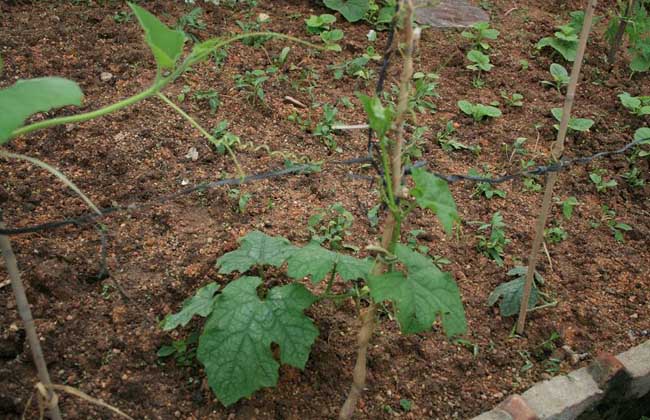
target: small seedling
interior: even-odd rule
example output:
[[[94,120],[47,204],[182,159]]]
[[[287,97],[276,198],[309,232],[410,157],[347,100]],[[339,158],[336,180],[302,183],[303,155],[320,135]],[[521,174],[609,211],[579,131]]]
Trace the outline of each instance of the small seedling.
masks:
[[[116,23],[125,23],[130,22],[133,17],[133,12],[119,11],[114,14],[113,19]]]
[[[407,399],[400,399],[400,401],[399,401],[401,409],[405,412],[410,412],[413,404],[411,400]]]
[[[623,106],[635,115],[640,116],[650,115],[650,96],[638,96],[640,97],[631,96],[628,92],[624,92],[618,95],[618,96]]]
[[[237,26],[245,33],[254,32],[262,32],[262,26],[270,21],[269,15],[261,14],[257,16],[256,21],[250,22],[236,21]],[[253,36],[245,38],[241,41],[245,45],[257,48],[261,47],[268,41],[273,37],[265,35],[260,35],[258,36]]]
[[[269,70],[256,69],[251,71],[246,71],[244,75],[238,74],[234,76],[235,86],[239,90],[244,91],[247,99],[251,103],[265,105],[265,93],[263,86],[269,78]]]
[[[564,200],[559,202],[561,206],[563,215],[566,220],[570,220],[571,219],[573,214],[574,208],[580,204],[578,200],[575,197],[571,196]]]
[[[239,137],[228,130],[229,122],[226,120],[221,120],[218,124],[212,131],[212,137],[216,143],[213,144],[218,154],[224,155],[230,147],[230,149],[242,143]]]
[[[508,271],[507,275],[515,278],[499,285],[491,292],[488,298],[488,306],[492,306],[499,302],[499,307],[501,316],[506,317],[515,315],[519,313],[527,271],[527,267],[518,266]],[[546,296],[539,291],[539,286],[544,285],[544,280],[540,273],[535,270],[534,272],[532,288],[529,299],[528,311],[534,310],[540,298],[546,300]]]
[[[230,188],[228,192],[229,199],[236,200],[237,204],[237,210],[240,214],[244,214],[247,206],[252,196],[250,193],[243,193],[240,189]]]
[[[193,99],[200,101],[207,101],[212,114],[215,114],[219,107],[221,103],[220,96],[218,92],[214,90],[208,90],[206,91],[199,91],[193,94]]]
[[[532,193],[538,193],[542,191],[542,185],[537,182],[535,178],[529,177],[528,177],[523,180],[523,184],[525,191]]]
[[[555,227],[547,228],[545,230],[545,237],[548,242],[552,244],[556,244],[563,241],[568,238],[568,234],[560,225]]]
[[[490,57],[478,50],[472,50],[467,53],[467,58],[472,64],[465,66],[469,69],[475,71],[483,71],[488,72],[495,66],[490,63]]]
[[[631,226],[625,223],[616,220],[616,212],[612,209],[611,209],[606,205],[601,205],[601,216],[600,220],[591,222],[591,226],[594,228],[598,228],[602,223],[605,223],[612,233],[616,241],[620,242],[624,242],[624,233],[633,230]]]
[[[625,172],[622,176],[626,181],[629,186],[633,188],[642,188],[645,184],[645,180],[642,176],[641,170],[636,166],[632,165],[629,170]]]
[[[588,131],[593,126],[594,122],[593,120],[586,118],[578,118],[571,116],[569,120],[568,127],[571,130],[579,132],[584,132]],[[554,118],[560,123],[562,119],[563,113],[563,108],[552,108],[551,112]],[[554,128],[559,131],[559,124],[554,124]]]
[[[409,104],[409,108],[421,113],[428,111],[434,114],[435,110],[435,104],[430,100],[433,98],[439,98],[437,91],[437,80],[439,79],[439,75],[435,73],[428,73],[416,72],[413,76],[414,81],[413,86],[414,90],[410,98]]]
[[[527,59],[520,59],[518,62],[520,67],[522,71],[526,71],[529,69],[530,65]]]
[[[321,120],[316,125],[312,134],[317,137],[321,138],[330,151],[342,152],[342,151],[334,138],[334,133],[332,127],[337,124],[336,117],[338,110],[336,107],[329,104],[323,104],[322,109],[323,111]]]
[[[157,355],[161,360],[173,356],[177,364],[185,367],[192,366],[196,360],[196,348],[198,344],[198,340],[199,336],[198,332],[191,332],[186,339],[175,340],[169,345],[164,345],[159,348]]]
[[[445,152],[449,152],[461,150],[465,150],[470,151],[476,155],[480,154],[481,148],[479,145],[473,146],[469,146],[459,141],[454,135],[456,130],[454,126],[454,122],[449,119],[446,124],[444,129],[437,132],[436,137],[437,141]]]
[[[323,14],[316,16],[317,15],[312,15],[307,19],[305,21],[308,33],[317,35],[330,30],[333,23],[336,22],[336,16],[329,14]]]
[[[609,189],[616,187],[618,184],[616,180],[612,179],[608,179],[604,176],[607,174],[607,170],[600,168],[596,168],[590,172],[589,177],[592,182],[596,187],[597,192],[601,193],[605,192]]]
[[[557,63],[553,63],[550,67],[550,72],[553,78],[553,81],[541,81],[542,85],[545,85],[553,87],[557,89],[557,91],[561,93],[561,89],[569,84],[570,77],[565,67]]]
[[[511,107],[521,107],[523,106],[523,102],[524,96],[521,94],[516,92],[511,94],[510,96],[504,91],[501,92],[501,97],[505,100],[506,104],[507,105]]]
[[[584,16],[584,11],[575,11],[570,13],[571,17],[571,20],[568,24],[557,27],[558,31],[555,32],[553,37],[547,37],[543,38],[535,45],[538,50],[548,47],[552,48],[563,56],[566,61],[573,62],[576,58],[579,36],[583,24]]]
[[[371,79],[374,75],[374,70],[367,67],[368,63],[371,61],[380,61],[382,56],[376,53],[373,47],[368,47],[363,55],[339,64],[328,66],[328,69],[333,70],[334,79],[338,80],[342,79],[344,75],[356,77],[365,80]]]
[[[488,199],[491,199],[495,197],[505,198],[507,194],[506,191],[498,189],[495,185],[487,182],[478,182],[475,187],[472,196],[478,196],[482,195]],[[475,177],[482,177],[485,175],[480,173],[475,169],[473,168],[468,171],[468,175]]]
[[[496,40],[500,32],[498,30],[491,28],[489,22],[478,22],[473,25],[467,30],[460,33],[462,37],[471,41],[473,46],[481,49],[486,50],[490,49],[490,44],[486,41],[491,40]]]
[[[320,244],[327,244],[331,250],[339,250],[345,247],[350,247],[343,244],[344,239],[350,234],[349,230],[354,222],[354,217],[339,201],[325,209],[311,216],[308,220],[308,227],[309,231],[312,235],[312,240]]]
[[[203,9],[199,7],[193,9],[189,12],[179,18],[175,25],[175,29],[182,31],[187,39],[193,42],[199,42],[199,37],[192,32],[187,30],[187,28],[194,30],[204,30],[207,26],[202,18]]]
[[[503,218],[500,212],[495,212],[492,217],[490,223],[486,223],[481,225],[478,230],[480,232],[489,230],[490,234],[489,239],[483,235],[477,235],[478,242],[477,247],[479,251],[494,261],[499,266],[503,266],[504,262],[503,258],[504,252],[504,247],[511,241],[505,237],[505,223],[503,222]]]
[[[502,116],[502,112],[497,108],[493,106],[489,105],[478,104],[474,104],[466,100],[460,100],[457,104],[461,111],[467,115],[471,116],[476,123],[482,120],[487,117],[496,118]]]

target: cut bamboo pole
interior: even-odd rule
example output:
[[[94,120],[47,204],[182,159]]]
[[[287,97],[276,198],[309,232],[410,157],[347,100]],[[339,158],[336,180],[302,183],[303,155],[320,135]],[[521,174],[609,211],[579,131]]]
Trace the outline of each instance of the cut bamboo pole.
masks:
[[[21,278],[16,259],[12,249],[10,241],[8,237],[4,235],[0,235],[0,247],[6,264],[6,268],[10,277],[12,287],[16,300],[18,311],[23,323],[31,350],[33,359],[36,366],[39,380],[47,388],[47,404],[50,417],[54,420],[61,420],[61,414],[57,403],[58,399],[56,394],[52,390],[50,377],[36,330],[32,315]],[[5,224],[0,221],[0,228],[5,228]]]
[[[559,160],[563,155],[567,131],[582,65],[592,23],[597,0],[589,0],[586,9],[576,57],[573,66],[565,100],[562,117],[557,137],[551,148],[552,159]],[[557,172],[553,172],[548,175],[541,208],[536,225],[534,238],[529,257],[527,270],[516,330],[517,334],[523,334],[528,310],[528,304],[533,284],[534,274],[539,255],[540,249],[544,236],[544,230],[552,201],[553,189],[558,177]]]

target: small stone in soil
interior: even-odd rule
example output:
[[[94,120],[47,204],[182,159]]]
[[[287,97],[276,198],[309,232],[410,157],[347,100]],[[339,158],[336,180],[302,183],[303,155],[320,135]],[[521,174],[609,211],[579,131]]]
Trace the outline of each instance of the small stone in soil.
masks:
[[[109,72],[103,72],[100,74],[100,78],[102,82],[106,82],[110,81],[113,77],[113,76],[114,75]]]

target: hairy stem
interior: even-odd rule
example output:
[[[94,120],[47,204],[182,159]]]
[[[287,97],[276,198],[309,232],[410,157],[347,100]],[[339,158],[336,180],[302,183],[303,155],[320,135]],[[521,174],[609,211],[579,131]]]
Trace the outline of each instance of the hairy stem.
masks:
[[[387,191],[388,205],[390,210],[384,223],[381,247],[392,253],[400,236],[401,221],[403,216],[397,201],[401,196],[402,184],[402,154],[404,122],[407,114],[413,68],[413,60],[412,56],[414,47],[413,26],[413,5],[412,0],[401,0],[400,5],[400,11],[403,24],[401,28],[402,42],[405,47],[402,51],[403,65],[400,81],[400,93],[391,135],[392,140],[389,151],[382,145],[382,161],[384,168],[384,179]],[[352,385],[346,400],[339,413],[339,420],[351,419],[365,387],[367,374],[367,352],[375,328],[377,307],[375,302],[371,300],[369,305],[360,315],[361,326],[357,340],[358,346]],[[388,267],[378,258],[371,274],[377,275],[382,274]],[[384,143],[380,138],[380,144]]]

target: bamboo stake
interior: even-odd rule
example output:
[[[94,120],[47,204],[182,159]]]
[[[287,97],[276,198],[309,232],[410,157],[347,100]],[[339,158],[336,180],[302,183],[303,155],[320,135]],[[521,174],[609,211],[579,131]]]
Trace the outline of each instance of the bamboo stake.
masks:
[[[18,310],[24,326],[40,382],[45,385],[48,390],[48,409],[50,416],[53,420],[61,420],[61,414],[58,405],[58,397],[51,389],[51,381],[31,312],[15,257],[8,236],[0,235],[0,247],[6,264],[6,268],[10,277],[12,287],[16,300]],[[0,228],[5,228],[4,223],[0,221]]]
[[[589,0],[586,8],[583,26],[576,56],[572,70],[564,105],[562,118],[556,139],[551,148],[552,159],[559,160],[563,155],[570,117],[586,48],[597,0]],[[522,334],[524,330],[529,300],[532,288],[535,270],[539,255],[540,248],[544,235],[544,231],[552,200],[553,188],[557,180],[558,174],[554,172],[548,175],[541,208],[536,225],[532,247],[529,255],[527,271],[516,330],[517,334]]]
[[[399,198],[402,196],[402,148],[404,140],[404,123],[406,116],[411,88],[411,82],[413,71],[413,56],[416,37],[413,28],[413,18],[414,8],[412,0],[402,0],[399,9],[402,14],[402,23],[400,27],[403,35],[402,46],[403,69],[400,78],[400,93],[392,129],[393,139],[390,151],[390,161],[391,179],[386,179],[391,185],[395,196]],[[347,398],[339,413],[339,420],[347,420],[352,418],[359,399],[365,387],[367,372],[367,352],[376,324],[377,306],[372,300],[367,309],[360,316],[362,325],[359,331],[358,340],[357,358],[353,372],[353,382]],[[391,246],[399,236],[399,223],[394,213],[390,211],[384,224],[381,244],[382,248],[392,251]],[[372,275],[381,275],[386,269],[386,265],[378,260],[372,271]]]

